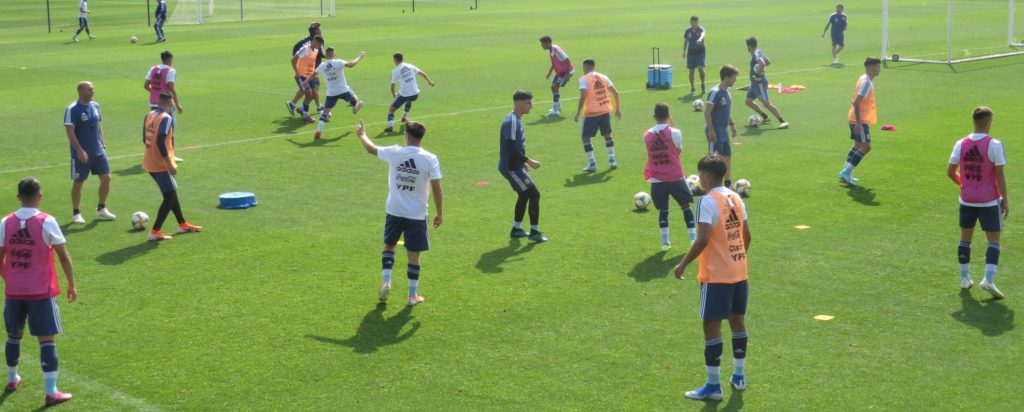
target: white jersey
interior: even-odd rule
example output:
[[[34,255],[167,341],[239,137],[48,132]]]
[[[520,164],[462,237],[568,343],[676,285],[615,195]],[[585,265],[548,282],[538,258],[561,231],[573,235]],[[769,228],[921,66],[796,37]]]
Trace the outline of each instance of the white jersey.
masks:
[[[435,155],[417,146],[388,146],[378,149],[378,157],[388,163],[389,169],[389,192],[386,204],[386,211],[389,215],[417,220],[426,220],[428,212],[428,198],[430,194],[431,181],[441,179],[442,175],[438,159]]]
[[[709,196],[701,196],[697,202],[697,215],[696,219],[697,223],[704,223],[714,226],[717,222],[719,218],[719,209],[715,200]],[[724,186],[720,186],[712,189],[712,191],[724,194],[730,193],[737,194]],[[748,220],[747,210],[745,204],[738,195],[733,198],[738,200],[744,212],[744,221]]]
[[[43,222],[43,239],[47,246],[51,246],[65,244],[66,240],[55,218],[51,214]],[[41,213],[38,209],[32,208],[21,208],[15,212],[15,217],[22,221],[21,227],[25,228],[25,221]],[[5,235],[7,215],[0,219],[0,239],[6,239],[6,233]]]
[[[408,63],[400,63],[393,71],[391,81],[392,84],[399,84],[400,88],[399,89],[398,95],[408,97],[418,95],[420,91],[418,85],[416,76],[421,71],[415,66]]]
[[[166,83],[176,83],[176,71],[175,69],[163,64],[157,66],[159,71],[164,71],[162,70],[168,69],[166,77]],[[151,78],[153,72],[152,67],[147,73],[144,79],[148,81],[150,80],[155,80]]]
[[[327,84],[327,96],[338,96],[351,91],[351,87],[348,84],[344,72],[347,62],[340,59],[324,60],[316,69],[316,72],[324,76]]]
[[[84,11],[88,10],[87,0],[80,0],[79,11],[79,17],[82,18],[88,18],[88,14]]]

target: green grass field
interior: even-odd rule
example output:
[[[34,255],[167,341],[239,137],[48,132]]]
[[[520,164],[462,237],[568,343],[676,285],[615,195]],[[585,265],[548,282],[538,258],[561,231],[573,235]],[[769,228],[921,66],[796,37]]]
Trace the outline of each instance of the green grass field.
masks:
[[[28,174],[42,179],[45,209],[63,223],[78,281],[79,302],[61,305],[65,331],[58,339],[62,389],[76,396],[63,410],[969,410],[1011,411],[1024,404],[1017,387],[1024,361],[1015,315],[1024,292],[1017,198],[1024,175],[1015,163],[1022,121],[1018,79],[1024,57],[954,66],[890,64],[875,81],[881,122],[898,125],[898,132],[874,132],[874,149],[856,171],[863,187],[848,188],[835,181],[849,147],[846,111],[865,56],[879,54],[880,12],[876,1],[846,1],[850,22],[843,68],[832,68],[827,44],[819,36],[833,2],[779,1],[483,1],[476,12],[466,2],[420,0],[414,15],[399,1],[338,2],[338,17],[320,19],[325,37],[344,59],[365,50],[366,60],[345,75],[367,105],[357,117],[338,109],[322,142],[312,142],[313,126],[289,116],[282,105],[294,92],[288,53],[313,17],[165,27],[169,42],[155,45],[139,2],[94,0],[92,22],[98,40],[69,43],[70,32],[46,33],[44,8],[27,0],[10,0],[0,8],[0,210],[16,209],[15,183]],[[668,273],[688,245],[681,212],[672,212],[673,250],[662,253],[655,213],[633,213],[631,195],[644,189],[642,131],[651,126],[653,104],[667,101],[685,135],[683,157],[689,174],[704,153],[702,116],[691,110],[679,40],[688,16],[698,14],[708,30],[709,88],[723,62],[748,67],[743,38],[755,34],[772,61],[770,81],[807,86],[803,93],[771,95],[792,127],[784,131],[742,128],[734,143],[734,177],[751,179],[754,193],[747,201],[751,224],[748,390],[711,404],[683,399],[682,392],[704,383],[703,348],[695,271],[679,282]],[[400,135],[383,135],[391,57],[397,49],[434,78],[438,87],[425,87],[410,117],[428,125],[424,146],[440,157],[444,174],[445,224],[432,232],[432,249],[423,255],[421,289],[427,303],[410,309],[402,304],[404,254],[397,258],[393,301],[377,306],[387,168],[362,150],[353,128],[360,117],[378,144],[398,144]],[[983,103],[997,112],[992,133],[1008,146],[1011,211],[1004,234],[998,284],[1008,299],[995,302],[979,289],[961,293],[957,273],[957,189],[944,175],[953,142],[970,132],[970,109]],[[148,107],[142,78],[164,48],[173,50],[184,114],[179,117],[180,193],[187,218],[206,230],[156,245],[129,228],[128,216],[138,209],[155,216],[161,195],[141,168],[140,125]],[[545,55],[536,40],[547,33],[577,62],[591,56],[622,92],[622,120],[614,123],[620,169],[588,174],[573,118],[542,120],[550,106]],[[68,148],[61,120],[79,79],[94,81],[114,177],[109,207],[120,217],[112,223],[90,221],[98,180],[90,179],[82,197],[88,225],[70,227]],[[498,127],[517,87],[535,92],[535,111],[526,117],[530,154],[545,165],[533,175],[543,195],[541,225],[552,241],[537,245],[508,241],[514,194],[496,171]],[[37,345],[27,338],[22,346],[22,391],[0,397],[2,410],[33,410],[43,404]],[[907,27],[944,27],[943,0],[892,7]],[[643,90],[652,45],[676,68],[674,90]],[[217,194],[240,190],[256,192],[260,205],[250,210],[217,210]],[[901,54],[932,53],[928,32],[904,30],[897,45]],[[1005,31],[991,39],[965,36],[966,49],[996,48],[1005,42]],[[974,15],[1005,27],[1005,3],[993,1],[991,11]],[[976,282],[983,268],[984,240],[975,238],[973,271]],[[734,90],[736,120],[752,114]],[[731,359],[723,359],[723,374],[731,373]],[[577,104],[571,90],[565,107]]]

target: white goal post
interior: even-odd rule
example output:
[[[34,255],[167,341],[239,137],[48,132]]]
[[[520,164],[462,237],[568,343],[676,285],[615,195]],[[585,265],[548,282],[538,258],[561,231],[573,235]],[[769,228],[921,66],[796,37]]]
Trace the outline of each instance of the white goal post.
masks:
[[[1014,0],[1008,0],[1008,22],[1007,47],[1012,48],[1008,51],[968,57],[954,58],[953,54],[954,48],[953,44],[954,34],[954,17],[956,9],[954,0],[948,0],[947,21],[947,36],[946,55],[944,60],[909,58],[905,58],[895,54],[890,55],[888,46],[889,36],[889,0],[882,0],[882,18],[881,55],[883,61],[947,64],[952,64],[998,58],[1019,55],[1024,55],[1024,50],[1017,50],[1016,48],[1024,47],[1024,40],[1014,39],[1015,29],[1015,5]]]

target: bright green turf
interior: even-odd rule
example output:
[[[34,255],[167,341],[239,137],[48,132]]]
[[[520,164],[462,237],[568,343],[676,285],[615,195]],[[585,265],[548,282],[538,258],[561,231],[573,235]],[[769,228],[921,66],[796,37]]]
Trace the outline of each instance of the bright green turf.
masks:
[[[703,152],[701,115],[691,112],[678,48],[683,21],[699,13],[708,29],[709,66],[730,62],[747,70],[743,38],[756,33],[770,58],[769,80],[808,86],[806,92],[772,96],[792,126],[791,130],[742,129],[734,147],[735,176],[753,181],[751,272],[749,390],[705,409],[798,410],[1010,410],[1024,402],[1018,391],[1023,336],[1013,317],[1024,294],[1017,201],[1024,177],[1016,163],[1021,121],[1019,77],[1024,57],[955,66],[890,65],[876,81],[881,122],[898,125],[897,133],[874,131],[875,148],[856,172],[865,188],[845,188],[835,178],[850,145],[845,115],[862,58],[879,53],[880,12],[873,1],[848,1],[851,28],[842,69],[829,68],[828,46],[818,37],[833,4],[795,0],[763,2],[593,1],[481,1],[480,11],[467,11],[468,3],[420,1],[417,14],[400,13],[406,2],[340,2],[336,18],[321,18],[328,41],[346,58],[366,50],[368,58],[346,76],[367,105],[362,114],[374,136],[383,128],[391,53],[400,49],[439,83],[425,88],[411,115],[429,125],[425,146],[439,155],[444,173],[445,225],[431,232],[433,249],[423,256],[422,290],[427,302],[411,311],[402,304],[404,255],[398,258],[395,295],[386,309],[376,305],[386,169],[363,151],[354,135],[355,117],[340,109],[321,144],[311,144],[313,127],[288,116],[281,104],[295,91],[286,54],[311,18],[167,27],[167,45],[155,45],[135,2],[93,3],[96,40],[67,45],[69,32],[46,34],[36,1],[17,0],[0,5],[0,128],[0,210],[15,209],[14,183],[29,173],[43,180],[46,209],[65,224],[70,220],[67,144],[60,118],[80,79],[94,80],[115,177],[110,204],[119,221],[65,228],[78,277],[80,302],[61,305],[66,333],[60,336],[61,388],[77,395],[65,408],[85,410],[165,409],[170,410],[697,410],[706,407],[680,395],[704,381],[702,347],[694,273],[681,283],[667,274],[687,245],[680,212],[672,215],[674,249],[660,253],[656,214],[631,212],[630,197],[649,186],[642,179],[643,150],[640,138],[655,102],[670,102],[685,136],[684,161],[690,173]],[[987,103],[997,112],[993,134],[1006,142],[1011,205],[998,283],[1009,299],[995,303],[977,289],[960,295],[954,251],[958,235],[956,189],[944,176],[950,147],[969,130],[969,109]],[[140,126],[147,107],[141,79],[165,47],[174,50],[184,110],[177,133],[182,163],[178,182],[186,216],[207,229],[156,246],[128,228],[128,216],[137,209],[155,215],[160,195],[149,177],[139,171]],[[576,126],[571,119],[541,121],[549,105],[547,58],[536,41],[550,33],[576,62],[591,55],[622,91],[623,119],[614,123],[621,169],[586,175]],[[498,128],[517,86],[535,91],[535,112],[528,116],[529,153],[545,165],[533,175],[543,193],[542,227],[552,240],[543,245],[510,245],[507,237],[514,195],[496,171]],[[43,401],[36,345],[25,339],[22,392],[0,398],[4,410],[29,410]],[[651,45],[677,68],[672,91],[642,91]],[[260,206],[244,211],[216,210],[217,194],[235,189],[257,192]],[[898,11],[923,26],[945,22],[916,6]],[[980,277],[984,241],[975,241],[973,272]],[[972,48],[999,47],[1006,34],[973,42]],[[86,185],[83,210],[95,205],[95,178]],[[734,92],[736,119],[747,118],[742,92]],[[1000,7],[984,17],[1005,25]],[[818,313],[837,316],[827,323],[811,319]],[[395,145],[398,136],[382,136],[375,142]]]

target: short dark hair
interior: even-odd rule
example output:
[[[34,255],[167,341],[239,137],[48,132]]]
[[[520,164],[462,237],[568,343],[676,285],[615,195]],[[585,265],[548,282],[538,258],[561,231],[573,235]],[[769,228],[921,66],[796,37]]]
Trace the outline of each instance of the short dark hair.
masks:
[[[23,179],[18,183],[18,197],[24,199],[29,199],[33,198],[40,193],[41,189],[40,182],[35,178],[30,176]]]
[[[515,102],[529,100],[533,100],[533,94],[529,91],[522,89],[517,89],[513,95],[513,101]]]
[[[710,173],[712,177],[718,180],[723,179],[727,171],[727,166],[724,159],[717,154],[710,154],[712,155],[707,155],[700,159],[698,163],[698,171]]]
[[[739,74],[739,70],[735,67],[729,64],[726,64],[721,67],[720,72],[720,79],[724,79],[728,77],[734,76]]]
[[[308,31],[310,36],[314,36],[316,35],[316,31],[320,28],[320,23],[316,22],[312,22],[308,28]]]
[[[405,127],[405,132],[414,138],[418,139],[422,139],[424,136],[426,131],[426,127],[421,123],[414,121],[408,121]]]
[[[699,20],[698,16],[694,15],[690,17],[690,21],[692,22],[696,21],[700,21]]]
[[[867,57],[864,62],[864,67],[874,66],[881,65],[882,62],[881,59],[874,57]]]
[[[314,35],[311,40],[311,42],[320,42],[322,45],[324,42],[324,40],[322,36],[318,35]]]
[[[173,58],[173,55],[171,51],[167,50],[166,50],[162,52],[161,52],[160,56],[162,62],[165,62]]]
[[[587,58],[583,60],[583,64],[586,65],[595,65],[595,60],[592,58]]]
[[[328,47],[325,51],[325,53],[330,53],[335,51],[336,50],[332,47]]]
[[[745,40],[748,47],[754,47],[756,48],[758,44],[756,37],[752,36]]]
[[[164,91],[159,94],[159,99],[161,103],[168,103],[172,102],[173,96],[171,92],[167,91]]]
[[[546,35],[545,35],[540,38],[540,42],[543,43],[548,44],[552,43],[552,39],[550,36]]]
[[[404,61],[404,57],[403,53],[399,52],[397,52],[393,54],[393,59],[396,61],[400,62]]]
[[[658,120],[664,120],[669,118],[670,114],[669,110],[670,108],[668,104],[662,103],[657,103],[654,108],[654,117]]]
[[[974,107],[972,115],[975,125],[980,125],[991,119],[993,115],[993,111],[989,107],[983,106],[979,106],[975,108]]]

